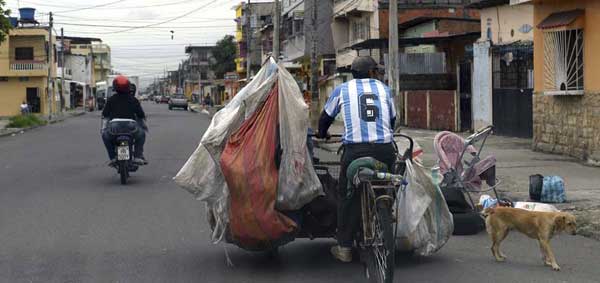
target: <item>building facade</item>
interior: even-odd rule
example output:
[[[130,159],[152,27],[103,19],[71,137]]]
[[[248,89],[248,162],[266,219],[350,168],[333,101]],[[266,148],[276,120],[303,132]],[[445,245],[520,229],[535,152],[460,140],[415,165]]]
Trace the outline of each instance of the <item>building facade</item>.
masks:
[[[410,127],[440,130],[459,130],[471,127],[462,121],[463,116],[470,116],[470,104],[461,102],[461,85],[470,80],[470,74],[463,79],[458,68],[467,55],[466,49],[480,36],[479,11],[465,7],[470,1],[463,0],[447,1],[434,1],[406,0],[398,2],[398,25],[399,37],[398,41],[399,51],[398,57],[400,69],[398,74],[399,88],[395,99],[399,123]],[[375,58],[381,65],[388,66],[389,42],[389,1],[377,1],[376,16],[377,37],[370,35],[359,37],[349,48],[352,56],[369,55]],[[336,65],[340,67],[352,61],[339,56],[339,47]],[[355,11],[351,15],[361,15],[366,13]],[[356,24],[356,30],[360,31],[360,24]],[[360,9],[366,10],[370,6],[364,6]],[[384,80],[389,81],[386,73]],[[366,0],[365,4],[373,4]],[[337,33],[334,29],[334,38]],[[373,30],[373,24],[369,24]],[[464,103],[468,107],[462,107]]]
[[[533,0],[534,10],[534,81],[533,116],[534,126],[533,147],[537,150],[568,155],[597,164],[600,160],[600,98],[600,56],[597,51],[600,47],[600,27],[597,23],[600,19],[600,2],[579,0]]]
[[[333,3],[333,16],[332,31],[336,57],[336,64],[338,68],[349,68],[353,60],[359,55],[371,55],[378,63],[382,61],[379,50],[374,50],[370,52],[352,50],[352,46],[371,39],[380,39],[379,21],[379,1],[363,0],[335,0]]]
[[[305,17],[304,0],[285,0],[281,2],[282,12],[281,19],[282,29],[281,36],[282,42],[281,47],[284,65],[291,67],[300,67],[296,62],[305,56],[305,45],[306,41],[305,32]]]
[[[184,94],[191,99],[194,94],[201,97],[205,94],[203,90],[206,87],[211,85],[215,79],[215,73],[209,68],[212,56],[212,51],[216,46],[186,46],[185,51],[189,57],[184,62],[182,66],[182,76],[177,75],[177,77],[173,76],[174,83],[175,82],[183,81]]]
[[[112,71],[111,62],[111,49],[109,45],[102,43],[102,40],[97,38],[69,37],[65,37],[65,39],[70,41],[70,50],[71,54],[78,55],[91,56],[93,59],[94,75],[94,84],[98,82],[107,81],[109,74],[110,76]]]
[[[240,76],[248,76],[247,68],[248,66],[248,60],[250,60],[250,77],[259,70],[262,64],[263,52],[263,43],[261,30],[271,22],[272,17],[274,10],[274,2],[264,2],[252,3],[242,3],[234,7],[236,14],[236,40],[238,45],[236,63],[236,70]]]
[[[27,102],[32,112],[46,115],[57,111],[59,97],[50,97],[55,93],[54,80],[56,76],[56,58],[47,52],[47,46],[53,47],[49,50],[55,50],[55,37],[50,38],[46,27],[35,26],[23,27],[19,26],[12,29],[7,36],[5,42],[0,43],[0,116],[12,116],[20,113],[19,105],[23,102]]]
[[[472,67],[473,71],[472,88],[472,102],[473,120],[475,129],[494,124],[496,134],[510,136],[529,138],[533,135],[532,99],[533,85],[533,5],[529,3],[512,3],[508,0],[481,0],[473,3],[469,6],[479,9],[481,17],[481,37],[473,46],[473,64],[464,68]]]

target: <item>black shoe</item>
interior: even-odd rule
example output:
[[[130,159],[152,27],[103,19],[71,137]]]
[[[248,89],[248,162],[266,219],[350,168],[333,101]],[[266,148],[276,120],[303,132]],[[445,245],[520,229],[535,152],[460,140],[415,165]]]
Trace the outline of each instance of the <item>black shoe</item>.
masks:
[[[108,163],[108,166],[111,167],[116,167],[117,163],[116,157],[115,159],[111,159]]]
[[[146,165],[148,164],[147,160],[143,157],[137,157],[136,158],[135,157],[133,161],[135,164],[142,165]]]

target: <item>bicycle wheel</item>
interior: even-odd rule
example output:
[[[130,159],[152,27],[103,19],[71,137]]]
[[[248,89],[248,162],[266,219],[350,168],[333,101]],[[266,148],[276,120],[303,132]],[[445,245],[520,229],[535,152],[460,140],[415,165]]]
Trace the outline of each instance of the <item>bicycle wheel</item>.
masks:
[[[392,283],[393,281],[395,262],[395,242],[393,230],[394,226],[392,220],[392,215],[391,202],[384,200],[378,202],[376,210],[372,217],[373,235],[373,241],[372,245],[368,246],[366,251],[368,255],[367,264],[367,270],[369,278],[372,282],[385,283]]]

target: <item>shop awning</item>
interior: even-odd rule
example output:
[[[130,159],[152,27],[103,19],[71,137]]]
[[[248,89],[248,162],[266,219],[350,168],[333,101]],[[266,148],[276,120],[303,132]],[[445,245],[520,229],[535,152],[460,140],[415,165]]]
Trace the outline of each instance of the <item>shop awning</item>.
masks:
[[[579,17],[583,16],[585,11],[580,9],[566,11],[554,13],[545,18],[537,27],[541,29],[549,29],[565,27],[570,25],[574,23]]]

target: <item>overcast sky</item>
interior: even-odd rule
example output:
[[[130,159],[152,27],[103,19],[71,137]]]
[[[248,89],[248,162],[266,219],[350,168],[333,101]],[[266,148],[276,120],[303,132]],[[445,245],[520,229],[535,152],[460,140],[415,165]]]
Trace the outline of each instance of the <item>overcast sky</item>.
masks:
[[[129,75],[138,75],[144,79],[144,85],[163,73],[165,67],[172,70],[176,69],[181,59],[186,57],[184,46],[191,44],[196,45],[213,44],[226,34],[235,34],[235,11],[231,8],[241,2],[240,0],[88,0],[84,1],[72,0],[7,0],[7,7],[13,10],[14,15],[18,14],[18,7],[32,7],[37,9],[36,18],[41,22],[48,22],[48,12],[53,12],[56,32],[60,32],[60,27],[64,28],[65,35],[72,36],[99,37],[112,48],[112,64],[114,69]],[[154,25],[150,28],[128,29],[145,25]],[[173,30],[174,39],[170,38]]]

